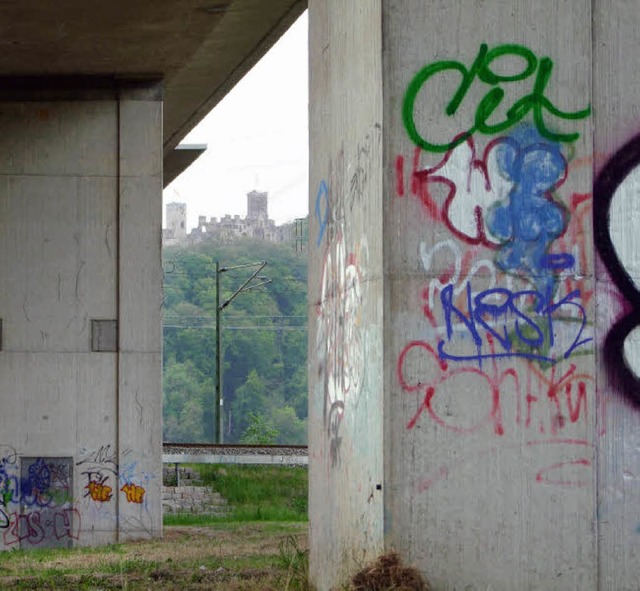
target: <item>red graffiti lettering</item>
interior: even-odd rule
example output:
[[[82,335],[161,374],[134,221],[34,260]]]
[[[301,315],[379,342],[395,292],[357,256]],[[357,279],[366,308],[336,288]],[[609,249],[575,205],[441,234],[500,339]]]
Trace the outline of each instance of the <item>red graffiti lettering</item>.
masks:
[[[457,366],[450,368],[439,356],[432,346],[422,341],[412,341],[401,352],[397,365],[397,378],[403,390],[408,393],[424,393],[417,410],[407,424],[407,429],[413,429],[425,414],[439,426],[461,434],[474,432],[489,425],[496,436],[505,435],[505,421],[501,396],[508,385],[516,402],[514,426],[554,435],[576,422],[587,419],[587,385],[593,383],[593,377],[585,373],[579,373],[573,363],[561,376],[557,375],[556,367],[552,367],[548,376],[533,363],[527,362],[524,384],[515,366],[499,371],[497,361],[493,359],[489,371],[473,366]],[[460,401],[460,396],[468,396],[468,388],[457,387],[460,381],[474,384],[473,399],[468,404]],[[423,382],[419,373],[433,377]],[[453,404],[458,410],[455,414],[448,411]]]
[[[552,472],[565,470],[569,466],[585,466],[590,468],[592,464],[590,460],[586,458],[582,458],[580,459],[562,462],[557,463],[538,471],[536,475],[536,481],[542,483],[563,486],[584,486],[590,483],[589,479],[579,480],[581,479],[571,479],[554,477]]]
[[[65,509],[54,514],[54,534],[57,540],[65,538],[79,539],[81,520],[79,512],[74,509]]]
[[[80,513],[75,509],[69,508],[56,511],[35,511],[22,515],[15,512],[10,515],[9,528],[4,531],[3,538],[5,545],[9,546],[24,542],[33,545],[37,545],[50,538],[61,540],[66,538],[79,539],[81,524]]]

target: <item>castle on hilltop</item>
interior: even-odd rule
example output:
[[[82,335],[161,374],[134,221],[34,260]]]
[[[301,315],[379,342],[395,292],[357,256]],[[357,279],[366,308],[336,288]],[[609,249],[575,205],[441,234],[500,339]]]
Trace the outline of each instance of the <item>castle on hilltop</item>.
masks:
[[[268,217],[268,193],[255,191],[247,193],[247,216],[242,218],[238,215],[226,215],[220,219],[212,217],[206,222],[206,216],[199,216],[197,227],[188,232],[186,226],[186,204],[173,202],[166,205],[166,220],[167,226],[163,231],[163,246],[192,244],[207,241],[214,241],[224,243],[228,243],[243,237],[247,237],[277,243],[287,242],[295,239],[295,222],[276,226],[276,222]]]

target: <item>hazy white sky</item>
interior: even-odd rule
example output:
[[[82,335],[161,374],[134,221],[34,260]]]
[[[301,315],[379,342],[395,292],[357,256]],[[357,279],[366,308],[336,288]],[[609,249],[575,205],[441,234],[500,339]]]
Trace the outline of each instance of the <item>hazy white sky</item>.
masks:
[[[269,191],[269,216],[279,224],[306,215],[308,210],[308,110],[307,17],[306,11],[265,56],[185,139],[182,143],[208,144],[206,152],[164,191],[164,204],[173,201],[186,202],[188,230],[196,226],[198,215],[221,217],[225,214],[246,216],[246,194],[252,190]]]

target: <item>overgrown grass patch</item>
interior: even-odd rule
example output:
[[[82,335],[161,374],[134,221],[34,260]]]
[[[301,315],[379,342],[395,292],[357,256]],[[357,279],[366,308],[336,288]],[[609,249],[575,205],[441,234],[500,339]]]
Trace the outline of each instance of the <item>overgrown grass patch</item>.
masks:
[[[192,464],[188,465],[197,470],[205,486],[209,486],[228,500],[234,511],[229,516],[213,516],[186,514],[167,514],[164,519],[165,525],[190,525],[225,522],[230,520],[242,522],[265,521],[306,521],[308,517],[307,505],[308,491],[308,473],[306,467],[290,466]]]

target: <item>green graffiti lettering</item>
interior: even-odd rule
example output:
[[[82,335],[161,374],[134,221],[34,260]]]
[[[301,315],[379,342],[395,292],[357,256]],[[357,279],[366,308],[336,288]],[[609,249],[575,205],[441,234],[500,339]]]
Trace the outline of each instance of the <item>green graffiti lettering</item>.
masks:
[[[476,132],[488,135],[500,133],[515,125],[531,112],[534,125],[542,136],[552,141],[571,142],[579,138],[579,133],[560,133],[551,131],[545,121],[545,114],[564,120],[579,120],[588,117],[591,112],[590,106],[576,112],[568,112],[558,109],[544,94],[553,70],[553,62],[548,56],[538,59],[532,51],[525,47],[514,44],[504,44],[489,50],[487,44],[482,44],[475,60],[469,69],[457,61],[440,61],[427,65],[417,73],[410,83],[404,97],[402,115],[405,128],[411,140],[422,149],[433,152],[445,152],[456,147]],[[417,96],[431,78],[447,71],[459,72],[462,79],[453,97],[444,110],[447,116],[455,115],[476,78],[492,87],[477,105],[473,125],[470,129],[455,134],[455,139],[447,143],[436,143],[423,137],[417,128],[414,115]],[[493,123],[487,122],[502,102],[506,92],[498,85],[525,80],[536,73],[532,92],[516,101],[507,111],[504,121]],[[517,57],[524,60],[523,69],[516,74],[504,75],[495,72],[490,66],[497,60],[506,56]]]

